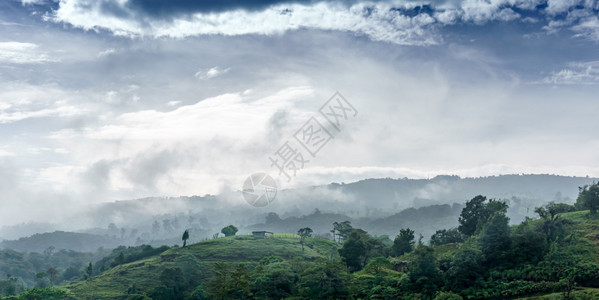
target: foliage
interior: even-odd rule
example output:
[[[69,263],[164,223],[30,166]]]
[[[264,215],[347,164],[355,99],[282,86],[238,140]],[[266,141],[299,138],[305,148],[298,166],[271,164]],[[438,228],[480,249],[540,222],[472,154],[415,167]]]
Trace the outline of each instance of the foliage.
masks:
[[[486,196],[478,195],[466,203],[466,207],[463,208],[459,218],[459,224],[458,230],[463,234],[470,237],[480,230],[491,216],[496,213],[505,213],[507,210],[507,204],[504,202],[498,201],[491,199],[488,202]]]
[[[313,232],[311,228],[307,227],[299,229],[297,234],[300,236],[300,243],[302,246],[302,251],[304,251],[304,246],[305,240],[307,237],[311,237],[312,233]]]
[[[458,294],[451,292],[440,292],[435,296],[434,300],[462,300],[463,298]]]
[[[222,232],[225,236],[226,237],[233,236],[238,232],[238,228],[233,225],[229,225],[221,229],[221,234]]]
[[[420,293],[430,299],[439,289],[442,286],[443,280],[442,274],[438,266],[438,262],[434,254],[433,248],[425,245],[419,244],[414,251],[414,258],[410,263],[408,267],[409,271],[409,277],[411,284],[411,290],[416,293]]]
[[[364,230],[354,228],[343,244],[343,248],[339,249],[339,254],[351,272],[360,270],[371,258],[385,255],[385,246],[378,240],[367,234]]]
[[[336,236],[337,238],[336,242],[337,240],[340,243],[346,240],[347,238],[351,233],[353,229],[353,228],[350,221],[344,221],[342,222],[334,222],[333,225],[333,230],[331,230],[331,232],[333,236],[334,241]]]
[[[300,276],[299,293],[302,296],[309,299],[343,299],[349,297],[349,291],[347,285],[349,280],[349,276],[345,270],[344,266],[337,262],[326,260],[318,260],[309,268],[304,271]]]
[[[430,241],[430,245],[437,246],[452,243],[460,243],[464,242],[464,238],[457,228],[451,229],[445,229],[437,230],[435,234],[431,237]]]
[[[579,194],[577,199],[577,203],[578,207],[590,210],[590,214],[593,216],[597,214],[597,210],[599,207],[599,182],[591,185],[586,185],[579,188]]]
[[[505,215],[496,212],[490,219],[483,229],[480,235],[480,246],[481,250],[484,254],[486,264],[493,266],[501,264],[506,259],[505,255],[510,248],[511,244],[510,233],[510,228],[508,224],[509,220]]]
[[[414,244],[414,231],[409,228],[401,229],[399,235],[395,239],[391,248],[390,253],[393,256],[400,256],[404,254],[404,253],[408,253],[412,251]]]

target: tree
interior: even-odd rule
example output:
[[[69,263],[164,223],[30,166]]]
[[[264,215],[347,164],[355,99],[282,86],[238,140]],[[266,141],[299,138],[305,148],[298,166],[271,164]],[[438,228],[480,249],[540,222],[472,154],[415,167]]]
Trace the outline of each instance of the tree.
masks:
[[[592,216],[595,216],[599,207],[599,183],[594,183],[591,185],[586,185],[582,187],[579,187],[579,194],[577,200],[577,206],[585,209],[589,209]]]
[[[213,279],[207,283],[207,291],[209,295],[216,299],[225,299],[234,292],[232,288],[231,281],[231,273],[229,265],[223,262],[216,262],[213,269],[214,275]]]
[[[49,283],[45,277],[48,275],[44,272],[39,272],[35,274],[35,283],[36,287],[40,288],[44,288],[48,287]]]
[[[306,227],[298,230],[298,234],[300,237],[300,243],[302,246],[302,251],[304,251],[304,244],[305,240],[307,237],[311,237],[312,233],[313,232],[311,228],[307,227]]]
[[[342,248],[338,251],[343,260],[350,269],[352,271],[359,271],[368,261],[371,258],[379,256],[386,256],[384,243],[374,238],[362,229],[353,229],[350,234],[344,242]]]
[[[93,272],[93,267],[91,262],[90,261],[87,267],[85,272],[86,278],[87,280],[91,279]]]
[[[336,222],[333,223],[333,230],[331,231],[333,235],[333,239],[335,240],[335,236],[339,237],[338,238],[338,242],[340,243],[344,241],[349,235],[353,229],[353,228],[350,221],[344,221],[340,223]]]
[[[186,245],[186,243],[189,238],[189,231],[190,230],[186,229],[183,234],[182,237],[183,243],[183,247],[187,246]]]
[[[466,203],[466,206],[463,208],[459,218],[459,224],[458,230],[463,234],[470,237],[479,231],[494,213],[505,213],[508,207],[506,203],[501,201],[497,201],[492,199],[487,202],[487,197],[480,195],[478,195]]]
[[[470,236],[474,234],[480,221],[484,216],[485,205],[486,197],[479,195],[466,202],[466,207],[463,208],[459,218],[459,225],[458,229],[461,233],[465,235]]]
[[[252,295],[250,291],[250,282],[251,278],[247,271],[247,265],[240,263],[232,273],[231,276],[231,284],[234,291],[231,296],[235,299],[245,299]]]
[[[252,291],[254,295],[258,297],[258,299],[282,299],[287,298],[295,294],[295,285],[297,278],[290,266],[287,262],[282,261],[278,262],[274,262],[259,266],[254,270],[255,278],[254,282],[252,284]]]
[[[112,267],[113,267],[124,264],[125,262],[125,257],[123,252],[121,251],[114,259],[113,264],[112,262]]]
[[[443,282],[442,274],[439,269],[437,260],[433,252],[434,252],[433,248],[421,244],[416,247],[414,251],[415,258],[408,264],[409,276],[413,292],[421,293],[430,299],[439,289]]]
[[[341,249],[339,249],[339,253],[345,263],[351,271],[359,271],[362,266],[362,260],[366,253],[366,245],[361,237],[361,233],[357,230],[353,230],[352,232],[344,242]]]
[[[414,231],[409,228],[401,229],[399,235],[397,235],[395,239],[391,248],[391,255],[396,257],[412,251],[414,244]]]
[[[504,255],[510,248],[511,243],[510,234],[510,229],[508,224],[509,218],[500,213],[495,213],[481,231],[479,243],[481,250],[484,254],[487,265],[498,265],[503,261]]]
[[[349,292],[347,288],[349,277],[343,266],[337,262],[324,259],[319,259],[300,275],[300,289],[299,294],[305,298],[310,299],[347,299],[349,295]]]
[[[568,221],[565,219],[561,219],[558,214],[561,213],[570,211],[574,208],[567,204],[562,203],[558,204],[551,202],[543,207],[543,206],[535,208],[535,212],[543,219],[543,222],[541,228],[545,235],[548,242],[551,242],[558,238],[562,237],[565,233],[564,230],[564,226]]]
[[[484,279],[483,275],[485,271],[481,264],[482,258],[480,251],[471,249],[465,249],[456,253],[450,263],[450,266],[447,272],[446,278],[448,283],[447,285],[451,290],[459,292],[465,289],[472,287],[480,286],[484,284]]]
[[[447,229],[437,230],[433,236],[431,236],[430,245],[435,246],[453,243],[459,243],[464,242],[464,238],[457,228],[446,230]]]
[[[59,278],[58,275],[59,274],[57,269],[53,267],[49,267],[46,272],[48,278],[52,284],[56,284],[57,283]]]
[[[167,288],[166,292],[172,296],[168,299],[183,299],[183,292],[185,285],[185,276],[184,278],[183,273],[182,268],[176,267],[174,268],[166,268],[160,273],[159,279],[163,286]]]
[[[233,225],[229,225],[221,229],[221,234],[222,232],[225,236],[226,237],[233,236],[237,233],[238,229],[238,228]]]

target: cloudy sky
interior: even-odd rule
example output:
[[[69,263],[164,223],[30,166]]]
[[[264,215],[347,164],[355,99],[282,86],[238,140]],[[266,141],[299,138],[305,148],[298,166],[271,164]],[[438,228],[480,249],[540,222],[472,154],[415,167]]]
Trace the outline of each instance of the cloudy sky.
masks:
[[[3,0],[0,4],[0,225],[47,218],[51,221],[86,204],[148,196],[202,195],[241,189],[244,179],[253,172],[269,172],[284,187],[358,180],[365,177],[424,178],[446,173],[467,176],[526,173],[599,176],[599,100],[599,1],[586,0],[313,1],[309,0],[218,1],[154,0]],[[306,163],[289,183],[268,160],[313,115],[328,126],[317,110],[338,90],[358,112],[337,131],[329,127],[334,138]]]

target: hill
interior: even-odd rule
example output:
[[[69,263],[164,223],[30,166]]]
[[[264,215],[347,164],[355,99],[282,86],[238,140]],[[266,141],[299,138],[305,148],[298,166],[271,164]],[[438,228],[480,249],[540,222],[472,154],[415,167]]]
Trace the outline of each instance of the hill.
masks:
[[[522,296],[547,295],[548,300],[567,292],[573,297],[586,295],[591,298],[598,296],[596,289],[599,285],[599,219],[589,218],[587,210],[559,214],[559,218],[551,220],[543,219],[530,220],[510,227],[511,248],[503,250],[512,258],[493,263],[488,260],[492,252],[483,252],[482,257],[471,261],[464,261],[466,255],[481,255],[478,247],[497,232],[487,230],[462,244],[449,243],[431,247],[422,245],[415,247],[414,251],[398,257],[378,258],[373,257],[357,272],[348,274],[344,269],[346,292],[356,296],[365,296],[380,288],[387,288],[388,292],[395,295],[408,295],[416,287],[410,272],[418,270],[420,263],[429,266],[436,261],[444,274],[454,284],[451,289],[478,299],[489,297],[515,299]],[[136,294],[156,295],[169,274],[187,286],[203,288],[215,279],[215,264],[219,262],[229,265],[231,271],[240,263],[247,265],[252,275],[253,284],[260,284],[260,266],[269,265],[271,272],[284,277],[288,275],[279,266],[272,267],[270,260],[275,260],[274,265],[285,264],[289,266],[304,265],[299,273],[303,276],[295,290],[306,295],[303,281],[309,280],[310,270],[323,263],[316,261],[336,253],[339,246],[332,241],[316,238],[309,240],[310,246],[303,251],[296,235],[279,235],[275,238],[258,239],[248,236],[239,236],[215,239],[194,244],[184,248],[176,247],[152,257],[117,266],[90,279],[65,286],[76,299],[117,299],[134,290]],[[563,226],[562,237],[546,245],[542,254],[534,250],[541,246],[535,239],[543,239],[543,232],[548,224]],[[480,276],[476,281],[476,289],[469,288],[467,283],[462,289],[456,280],[466,276]],[[202,299],[192,297],[193,287],[185,292],[185,299]],[[468,274],[453,271],[467,266],[472,272]],[[571,272],[561,273],[562,268],[571,269]],[[388,296],[381,299],[391,299],[397,296]],[[275,290],[285,288],[277,286]],[[289,282],[298,281],[291,278]]]
[[[0,248],[5,248],[18,251],[33,252],[42,252],[48,248],[52,247],[58,250],[63,249],[84,252],[91,252],[95,251],[99,248],[103,248],[107,249],[114,248],[124,243],[124,241],[113,236],[59,231],[48,233],[35,234],[29,237],[25,237],[14,240],[5,240],[0,243]]]
[[[170,249],[156,256],[117,266],[89,280],[73,283],[65,287],[79,299],[112,299],[126,295],[128,290],[134,286],[139,293],[150,294],[161,282],[160,275],[167,270],[177,268],[182,270],[183,280],[193,285],[204,284],[213,276],[212,271],[216,262],[222,262],[233,265],[244,263],[250,268],[255,267],[261,260],[274,256],[287,260],[298,258],[309,261],[329,256],[332,252],[336,252],[337,246],[334,242],[321,239],[311,239],[311,247],[305,247],[304,252],[299,242],[299,237],[292,235],[275,235],[275,238],[256,238],[249,236],[237,236],[214,239],[193,244],[184,248],[180,247]]]

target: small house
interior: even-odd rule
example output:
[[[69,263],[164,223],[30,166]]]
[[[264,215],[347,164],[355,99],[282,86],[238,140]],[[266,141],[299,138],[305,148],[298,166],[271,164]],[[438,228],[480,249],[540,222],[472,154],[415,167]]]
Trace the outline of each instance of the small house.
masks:
[[[273,233],[272,232],[264,231],[252,231],[252,234],[254,238],[268,238],[267,234],[268,234],[272,235]]]

